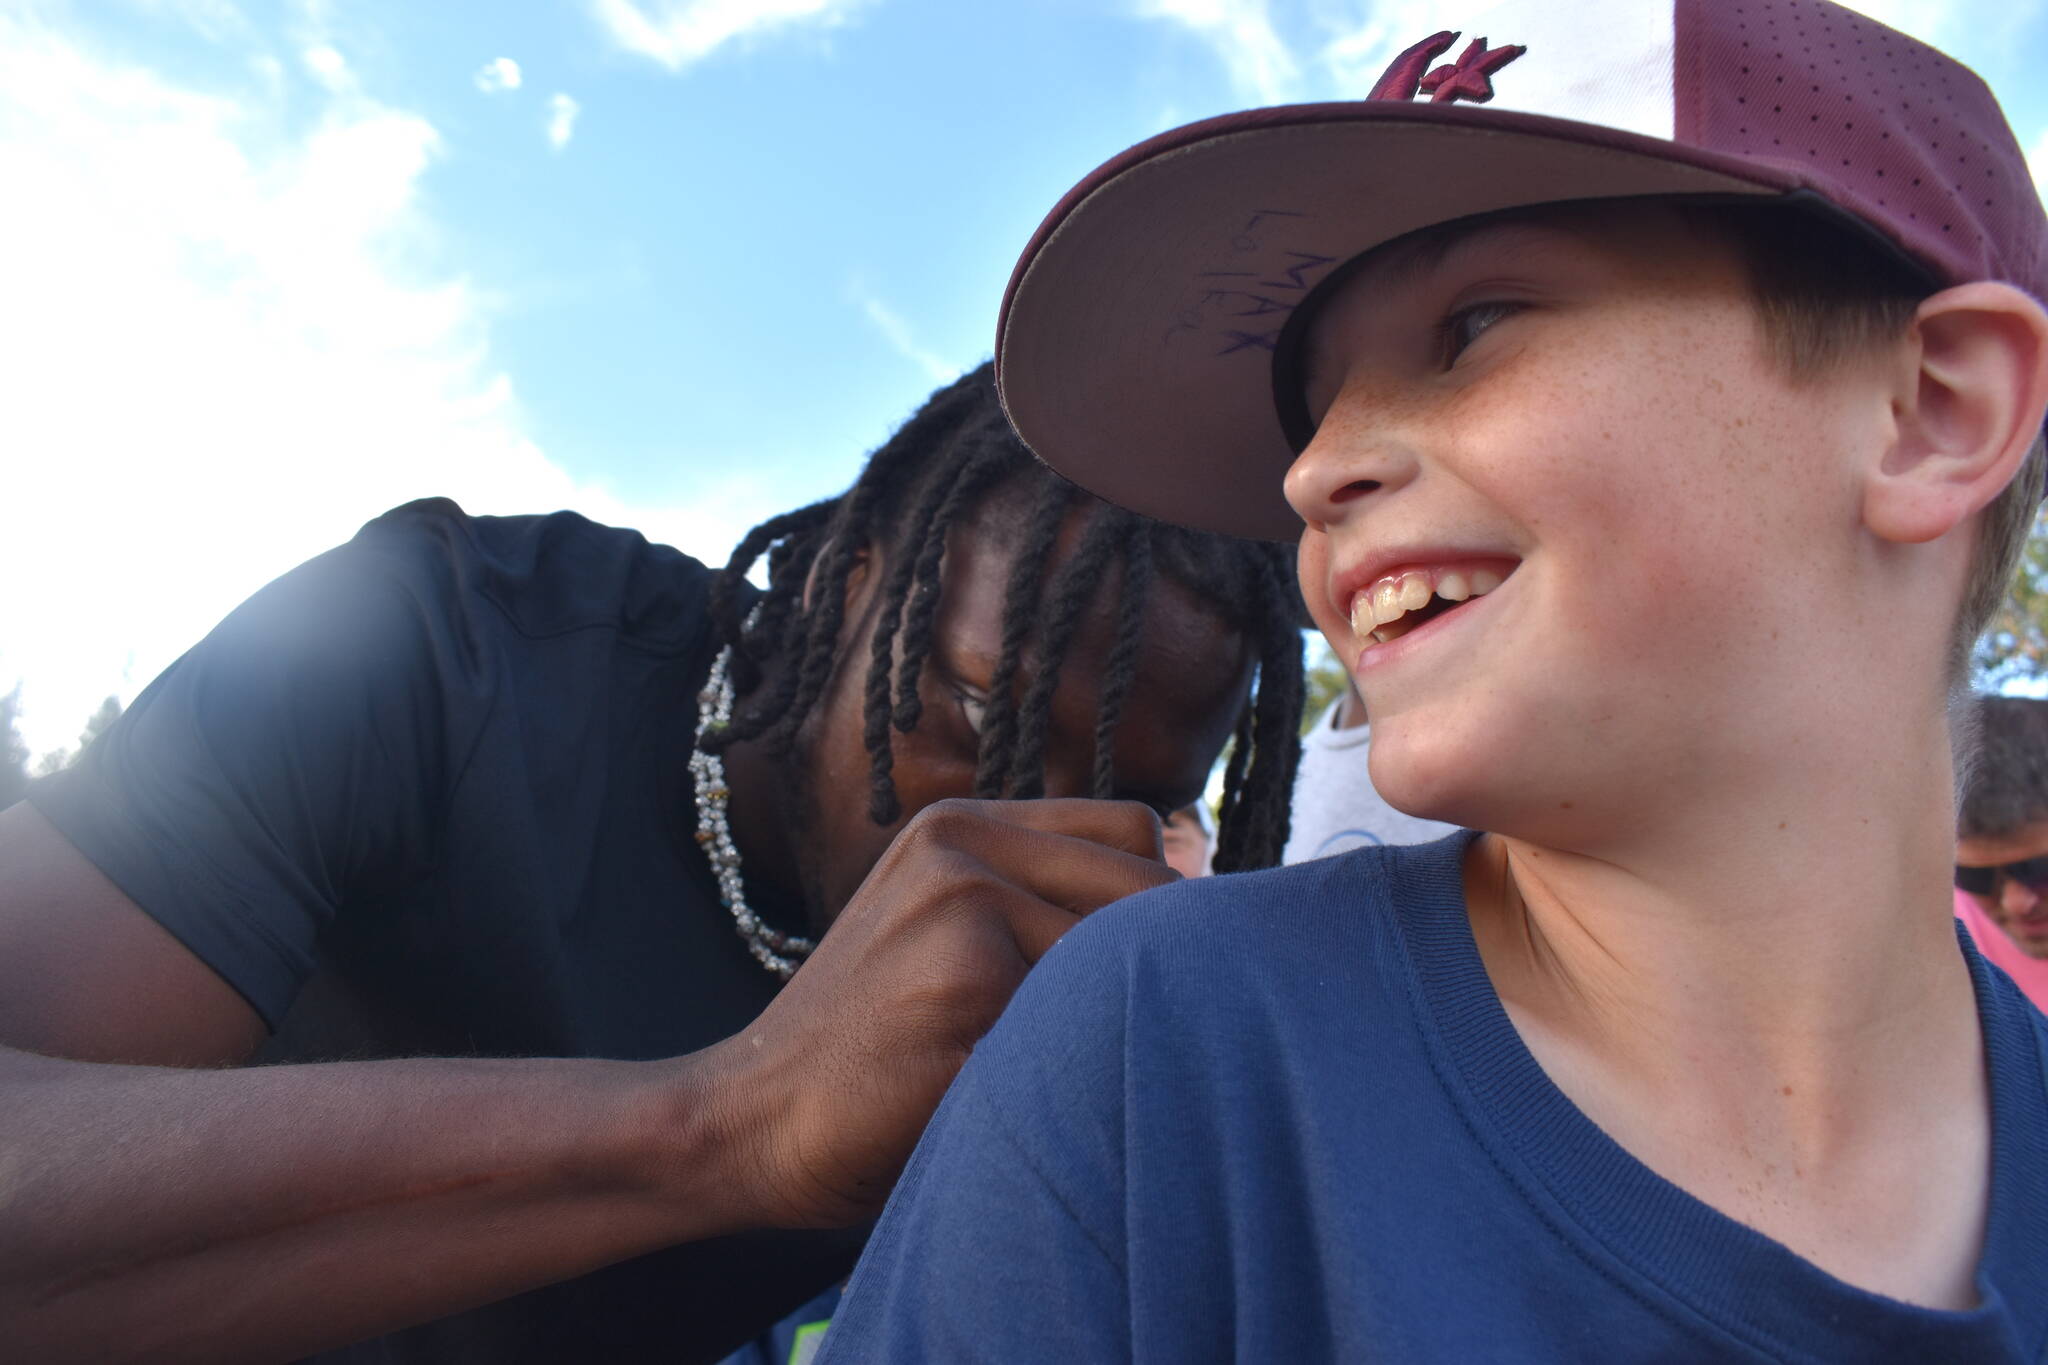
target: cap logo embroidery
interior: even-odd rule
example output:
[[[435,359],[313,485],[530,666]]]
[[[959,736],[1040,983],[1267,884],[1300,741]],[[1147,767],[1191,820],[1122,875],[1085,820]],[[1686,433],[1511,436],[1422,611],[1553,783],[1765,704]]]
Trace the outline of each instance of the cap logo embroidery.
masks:
[[[1527,47],[1513,44],[1489,50],[1485,37],[1474,38],[1454,62],[1430,68],[1430,63],[1446,53],[1460,35],[1455,31],[1441,31],[1408,47],[1394,61],[1366,97],[1370,100],[1412,101],[1419,92],[1429,92],[1432,102],[1453,102],[1459,99],[1481,103],[1490,101],[1494,93],[1489,77],[1524,53]]]

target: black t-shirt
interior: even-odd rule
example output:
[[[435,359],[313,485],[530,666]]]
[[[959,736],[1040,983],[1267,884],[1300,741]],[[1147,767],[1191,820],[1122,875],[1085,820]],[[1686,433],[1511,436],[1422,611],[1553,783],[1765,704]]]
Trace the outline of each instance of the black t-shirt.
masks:
[[[424,1055],[656,1058],[690,1053],[738,1031],[772,999],[778,982],[747,955],[697,844],[688,765],[700,688],[714,651],[704,607],[710,571],[678,552],[574,515],[473,519],[445,499],[399,507],[259,592],[156,680],[74,768],[38,783],[29,798],[102,872],[247,998],[274,1030],[265,1062]],[[338,1361],[714,1360],[848,1270],[858,1241],[847,1235],[761,1234],[679,1247],[323,1358]]]

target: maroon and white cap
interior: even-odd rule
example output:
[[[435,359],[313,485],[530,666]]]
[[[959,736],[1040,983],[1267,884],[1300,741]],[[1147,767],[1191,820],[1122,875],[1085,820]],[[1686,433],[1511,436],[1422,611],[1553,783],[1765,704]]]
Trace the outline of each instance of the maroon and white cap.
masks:
[[[1137,145],[1091,173],[1054,208],[1025,250],[1005,292],[995,362],[1003,403],[1024,442],[1053,468],[1108,500],[1170,521],[1237,534],[1292,540],[1300,526],[1279,491],[1294,451],[1275,408],[1274,350],[1294,309],[1327,274],[1359,254],[1410,231],[1475,214],[1549,202],[1651,195],[1786,197],[1825,208],[1867,228],[1941,284],[2003,279],[2048,300],[2048,227],[2023,154],[1985,84],[1940,52],[1826,0],[1523,0],[1444,0],[1439,13],[1463,30],[1416,34],[1364,101],[1264,108],[1193,123]]]

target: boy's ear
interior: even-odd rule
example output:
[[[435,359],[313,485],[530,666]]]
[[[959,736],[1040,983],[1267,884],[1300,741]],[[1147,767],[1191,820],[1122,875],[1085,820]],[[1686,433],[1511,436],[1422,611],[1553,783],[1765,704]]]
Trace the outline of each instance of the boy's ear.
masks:
[[[2007,284],[1979,282],[1948,289],[1923,300],[1900,354],[1893,400],[1895,431],[1893,443],[1865,485],[1865,524],[1880,537],[1903,544],[1933,541],[1991,502],[2013,477],[2042,428],[2044,407],[2048,407],[2048,315],[2032,298]]]

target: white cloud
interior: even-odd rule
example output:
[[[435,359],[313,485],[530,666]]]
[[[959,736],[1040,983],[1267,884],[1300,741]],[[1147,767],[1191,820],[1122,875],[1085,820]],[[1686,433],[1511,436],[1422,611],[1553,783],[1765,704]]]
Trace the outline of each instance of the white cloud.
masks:
[[[614,42],[627,51],[652,59],[674,72],[692,64],[731,42],[803,23],[829,27],[845,22],[867,0],[592,0],[592,13]]]
[[[345,94],[354,92],[357,87],[353,74],[341,53],[332,46],[322,44],[307,48],[301,55],[308,72],[323,86],[332,93]]]
[[[1325,11],[1323,27],[1328,37],[1316,56],[1334,99],[1362,99],[1382,76],[1395,58],[1415,42],[1447,27],[1461,31],[1461,38],[1488,37],[1497,45],[1530,41],[1517,18],[1553,25],[1569,24],[1569,7],[1547,7],[1530,16],[1522,13],[1527,7],[1512,0],[1472,0],[1460,7],[1456,20],[1447,20],[1440,0],[1351,0],[1350,4]],[[1649,16],[1632,11],[1623,27],[1634,29]]]
[[[1295,97],[1300,72],[1294,56],[1273,25],[1266,0],[1140,0],[1138,15],[1181,23],[1213,48],[1240,94],[1261,104],[1280,103]]]
[[[581,107],[576,100],[564,93],[555,93],[548,101],[549,114],[546,129],[546,136],[551,146],[558,151],[565,147],[572,138]]]
[[[1319,62],[1332,83],[1336,99],[1363,99],[1401,49],[1442,26],[1428,18],[1429,5],[1412,1],[1404,6],[1377,6],[1371,18],[1361,18],[1354,23],[1332,23],[1333,35],[1318,53]],[[1417,19],[1428,26],[1419,28]]]
[[[473,80],[477,90],[487,94],[519,89],[522,83],[522,71],[517,61],[508,57],[497,57],[487,63],[475,73]]]
[[[1510,12],[1528,21],[1527,6],[1511,0],[1463,0],[1452,17],[1439,0],[1319,0],[1312,6],[1327,38],[1316,55],[1330,98],[1361,99],[1400,51],[1424,36],[1444,28],[1460,29],[1466,37],[1487,36],[1496,42],[1527,41],[1526,24],[1504,19]],[[2013,40],[2043,10],[2043,0],[1844,0],[1848,7],[1948,52],[1982,72],[1993,71],[2009,51]],[[1536,12],[1542,22],[1554,22],[1570,8],[1553,6]],[[1509,31],[1495,31],[1496,20]]]
[[[187,25],[201,37],[209,41],[246,37],[251,31],[251,27],[234,0],[142,0],[141,7],[156,15],[172,17]]]
[[[1850,8],[1897,30],[1938,46],[1946,47],[1946,32],[1959,22],[1970,23],[1967,11],[1977,7],[1989,13],[1991,7],[1982,4],[1980,0],[1841,0]],[[1999,8],[2006,8],[2005,0],[2001,0]]]
[[[916,341],[907,322],[856,278],[849,283],[848,293],[881,335],[898,354],[924,370],[934,382],[943,383],[958,377],[965,367],[947,361]]]
[[[12,206],[0,223],[0,451],[7,451],[7,525],[0,541],[0,690],[24,680],[22,731],[37,753],[71,743],[102,695],[133,693],[253,589],[403,500],[444,493],[477,513],[575,508],[715,556],[788,494],[741,479],[697,490],[684,510],[639,509],[572,479],[531,441],[513,382],[490,359],[487,300],[473,282],[439,264],[436,230],[419,205],[420,182],[446,150],[429,121],[358,93],[315,93],[309,121],[303,84],[286,107],[259,79],[234,94],[198,90],[105,56],[0,9],[0,176]]]

